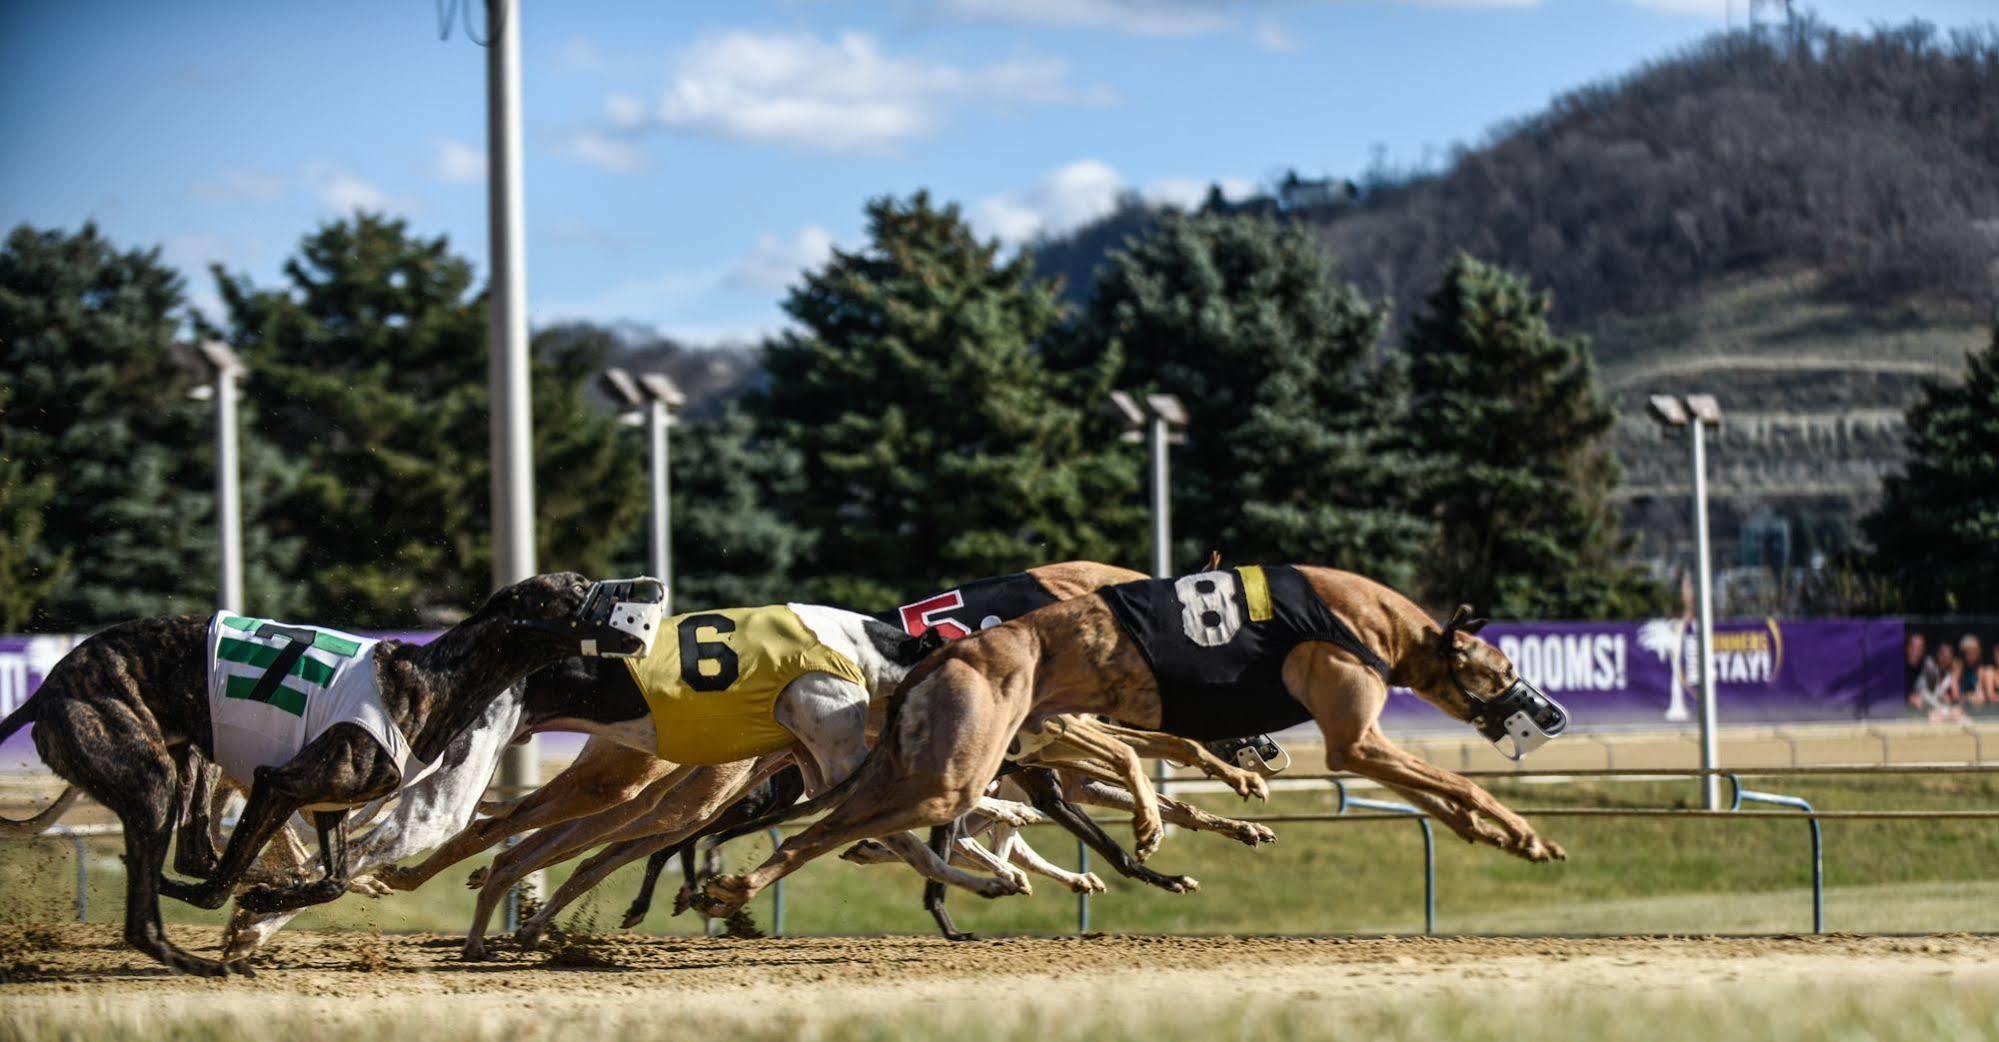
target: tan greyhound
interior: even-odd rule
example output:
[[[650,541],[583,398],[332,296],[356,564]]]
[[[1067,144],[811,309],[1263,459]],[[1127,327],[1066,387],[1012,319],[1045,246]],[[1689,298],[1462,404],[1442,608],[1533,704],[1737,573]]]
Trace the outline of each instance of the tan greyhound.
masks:
[[[1103,714],[1130,725],[1202,738],[1197,729],[1249,733],[1311,718],[1323,734],[1328,768],[1371,778],[1402,794],[1469,841],[1483,842],[1533,862],[1564,858],[1564,852],[1473,782],[1412,755],[1390,743],[1377,726],[1391,684],[1406,686],[1453,717],[1476,725],[1490,738],[1511,737],[1522,752],[1562,731],[1567,714],[1521,680],[1509,659],[1472,633],[1481,625],[1465,606],[1442,628],[1404,595],[1367,578],[1325,567],[1230,568],[1121,585],[1034,611],[946,646],[909,672],[896,692],[883,738],[845,782],[783,816],[826,812],[749,874],[714,877],[704,889],[706,912],[726,915],[802,864],[854,841],[952,821],[972,808],[1022,727],[1064,713]],[[1230,698],[1201,700],[1206,690],[1230,691]]]

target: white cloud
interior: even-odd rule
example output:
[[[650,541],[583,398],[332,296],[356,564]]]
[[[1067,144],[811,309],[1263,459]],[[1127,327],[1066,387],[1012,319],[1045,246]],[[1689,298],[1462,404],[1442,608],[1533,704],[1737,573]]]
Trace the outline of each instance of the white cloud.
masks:
[[[824,227],[815,224],[805,226],[788,239],[767,233],[761,235],[752,250],[729,272],[724,281],[731,288],[771,291],[782,290],[795,282],[802,271],[823,265],[831,256],[835,243],[834,235]]]
[[[633,173],[645,168],[647,164],[647,156],[643,149],[630,141],[595,131],[585,130],[571,136],[564,149],[573,158],[588,165],[614,173]]]
[[[904,141],[928,134],[938,127],[949,109],[970,104],[1067,104],[1109,101],[1108,91],[1079,89],[1069,85],[1067,65],[1055,59],[1015,58],[971,68],[888,54],[868,35],[850,31],[828,40],[805,34],[732,31],[702,38],[681,55],[674,77],[660,97],[652,117],[662,126],[734,139],[846,152],[885,152]],[[632,115],[629,104],[615,97],[606,104],[613,120]]]
[[[977,214],[985,231],[1010,244],[1017,244],[1045,234],[1060,234],[1113,210],[1126,184],[1115,169],[1100,160],[1084,159],[1061,166],[1027,189],[989,197],[978,204]]]
[[[1080,159],[1058,168],[1027,189],[987,197],[973,208],[981,231],[1013,246],[1041,236],[1063,234],[1113,211],[1133,188],[1115,168],[1098,159]],[[1147,202],[1193,210],[1204,201],[1211,183],[1220,184],[1225,198],[1235,202],[1258,192],[1256,181],[1240,177],[1219,178],[1167,177],[1149,182],[1140,194]]]
[[[487,171],[486,155],[483,150],[452,139],[441,139],[431,165],[431,175],[438,180],[457,183],[484,181]]]
[[[189,188],[189,195],[193,198],[208,201],[233,202],[261,202],[274,200],[282,196],[286,182],[282,175],[259,170],[231,169],[223,171],[214,178],[196,183]]]
[[[358,210],[409,213],[421,208],[420,201],[391,195],[373,182],[347,169],[326,164],[314,164],[306,168],[303,180],[315,193],[324,207],[342,214]]]
[[[941,6],[944,12],[960,19],[1013,22],[1023,24],[1101,28],[1138,35],[1191,35],[1215,32],[1228,26],[1232,20],[1215,0],[944,0]]]

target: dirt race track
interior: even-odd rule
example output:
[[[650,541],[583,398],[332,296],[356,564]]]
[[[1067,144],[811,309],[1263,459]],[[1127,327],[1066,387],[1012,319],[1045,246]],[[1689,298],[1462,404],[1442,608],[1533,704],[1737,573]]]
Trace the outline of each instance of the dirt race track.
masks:
[[[1801,988],[1815,995],[1891,992],[1901,986],[1949,986],[1988,995],[1999,989],[1999,939],[1990,936],[1681,938],[1258,938],[1106,936],[1001,939],[954,945],[929,937],[736,940],[623,936],[579,942],[559,953],[503,951],[495,963],[461,964],[453,937],[289,934],[261,961],[258,980],[221,982],[174,977],[123,947],[109,927],[8,928],[0,965],[0,1037],[98,1037],[95,1028],[122,1027],[126,1037],[167,1037],[160,1027],[197,1019],[210,1026],[186,1037],[302,1037],[388,1037],[419,1038],[613,1037],[620,1024],[642,1023],[655,1030],[698,1016],[705,1037],[846,1036],[817,1028],[856,1020],[873,1026],[856,1037],[892,1037],[898,1024],[914,1035],[936,1037],[938,1015],[994,1010],[994,998],[1047,1010],[1082,1011],[1099,1023],[1107,1011],[1140,1024],[1164,1011],[1192,1017],[1221,1007],[1338,1011],[1490,996],[1540,1005],[1569,993],[1655,1002],[1658,995],[1754,988],[1773,998]],[[1026,1036],[1074,1034],[1064,1014]],[[415,1024],[437,1025],[436,1033],[411,1032]],[[1179,1036],[1154,1024],[1146,1035]],[[596,1030],[573,1034],[587,1020]]]

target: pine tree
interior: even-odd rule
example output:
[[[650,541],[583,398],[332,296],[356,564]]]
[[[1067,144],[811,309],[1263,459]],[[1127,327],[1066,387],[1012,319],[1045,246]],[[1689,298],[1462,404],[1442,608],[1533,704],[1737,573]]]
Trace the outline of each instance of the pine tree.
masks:
[[[67,547],[57,551],[52,561],[41,563],[36,560],[44,552],[42,541],[48,507],[55,497],[55,474],[46,472],[30,480],[26,461],[0,455],[0,632],[17,632],[26,624],[49,591],[69,570],[73,554]],[[4,432],[9,390],[0,385],[0,432]]]
[[[1905,610],[1918,612],[1999,613],[1999,448],[1999,325],[1995,325],[1990,344],[1969,356],[1964,382],[1928,386],[1907,414],[1909,460],[1903,472],[1884,481],[1883,501],[1862,525],[1875,546],[1874,567],[1900,595]]]
[[[1090,374],[1052,369],[1038,346],[1061,317],[1055,288],[1035,279],[1028,259],[997,260],[997,244],[977,240],[954,205],[938,208],[920,192],[905,202],[881,198],[867,205],[871,244],[858,252],[841,251],[792,290],[784,307],[802,329],[783,334],[767,347],[769,386],[756,407],[777,439],[796,446],[803,456],[803,488],[785,511],[817,537],[806,568],[825,598],[846,604],[880,605],[908,592],[1067,558],[1108,557],[1139,521],[1129,508],[1136,468],[1121,455],[1087,440],[1084,409],[1101,390]]]
[[[1401,479],[1408,469],[1388,436],[1400,396],[1399,374],[1375,359],[1385,311],[1341,283],[1306,231],[1258,217],[1166,214],[1149,234],[1112,256],[1096,286],[1085,318],[1069,340],[1072,357],[1114,359],[1120,388],[1177,394],[1190,412],[1188,443],[1172,450],[1176,564],[1189,567],[1215,548],[1236,562],[1304,562],[1344,567],[1399,585],[1406,582],[1426,543],[1427,525],[1402,505]]]
[[[490,583],[486,312],[467,261],[453,254],[446,239],[417,237],[402,220],[360,213],[315,229],[286,264],[283,287],[259,290],[243,278],[216,272],[234,344],[250,369],[245,390],[258,407],[245,417],[254,435],[297,464],[297,484],[262,510],[260,518],[278,537],[298,539],[301,612],[349,626],[411,626],[447,621],[479,601]],[[601,360],[587,352],[559,352],[535,362],[533,396],[540,564],[608,571],[608,560],[643,514],[643,460],[617,450],[611,420],[586,404],[581,390]]]
[[[1423,572],[1428,598],[1438,603],[1468,601],[1493,614],[1532,617],[1633,616],[1659,607],[1658,586],[1621,560],[1625,548],[1608,497],[1620,473],[1605,444],[1615,414],[1598,396],[1585,339],[1557,337],[1548,326],[1549,298],[1518,276],[1458,254],[1412,324],[1406,342],[1413,396],[1407,439],[1421,463],[1417,489],[1439,524],[1437,544]]]
[[[173,365],[168,349],[183,321],[183,283],[154,250],[119,250],[88,223],[75,234],[18,226],[0,250],[0,389],[9,399],[0,427],[0,457],[12,463],[8,509],[37,512],[40,530],[20,513],[7,520],[12,538],[33,540],[10,550],[15,580],[46,588],[25,617],[28,628],[79,632],[144,614],[205,610],[213,601],[212,496],[204,409],[185,398],[192,379]],[[53,482],[46,500],[33,491]]]

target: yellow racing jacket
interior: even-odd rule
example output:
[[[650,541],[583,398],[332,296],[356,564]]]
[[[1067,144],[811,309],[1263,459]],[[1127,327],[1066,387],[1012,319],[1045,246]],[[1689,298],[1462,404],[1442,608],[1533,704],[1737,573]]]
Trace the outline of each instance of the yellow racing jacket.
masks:
[[[658,757],[682,765],[724,763],[779,751],[790,745],[795,737],[774,718],[775,701],[786,686],[809,671],[827,673],[866,687],[866,679],[854,661],[824,644],[790,607],[778,605],[690,613],[668,619],[649,656],[624,660],[650,709],[655,729]]]

